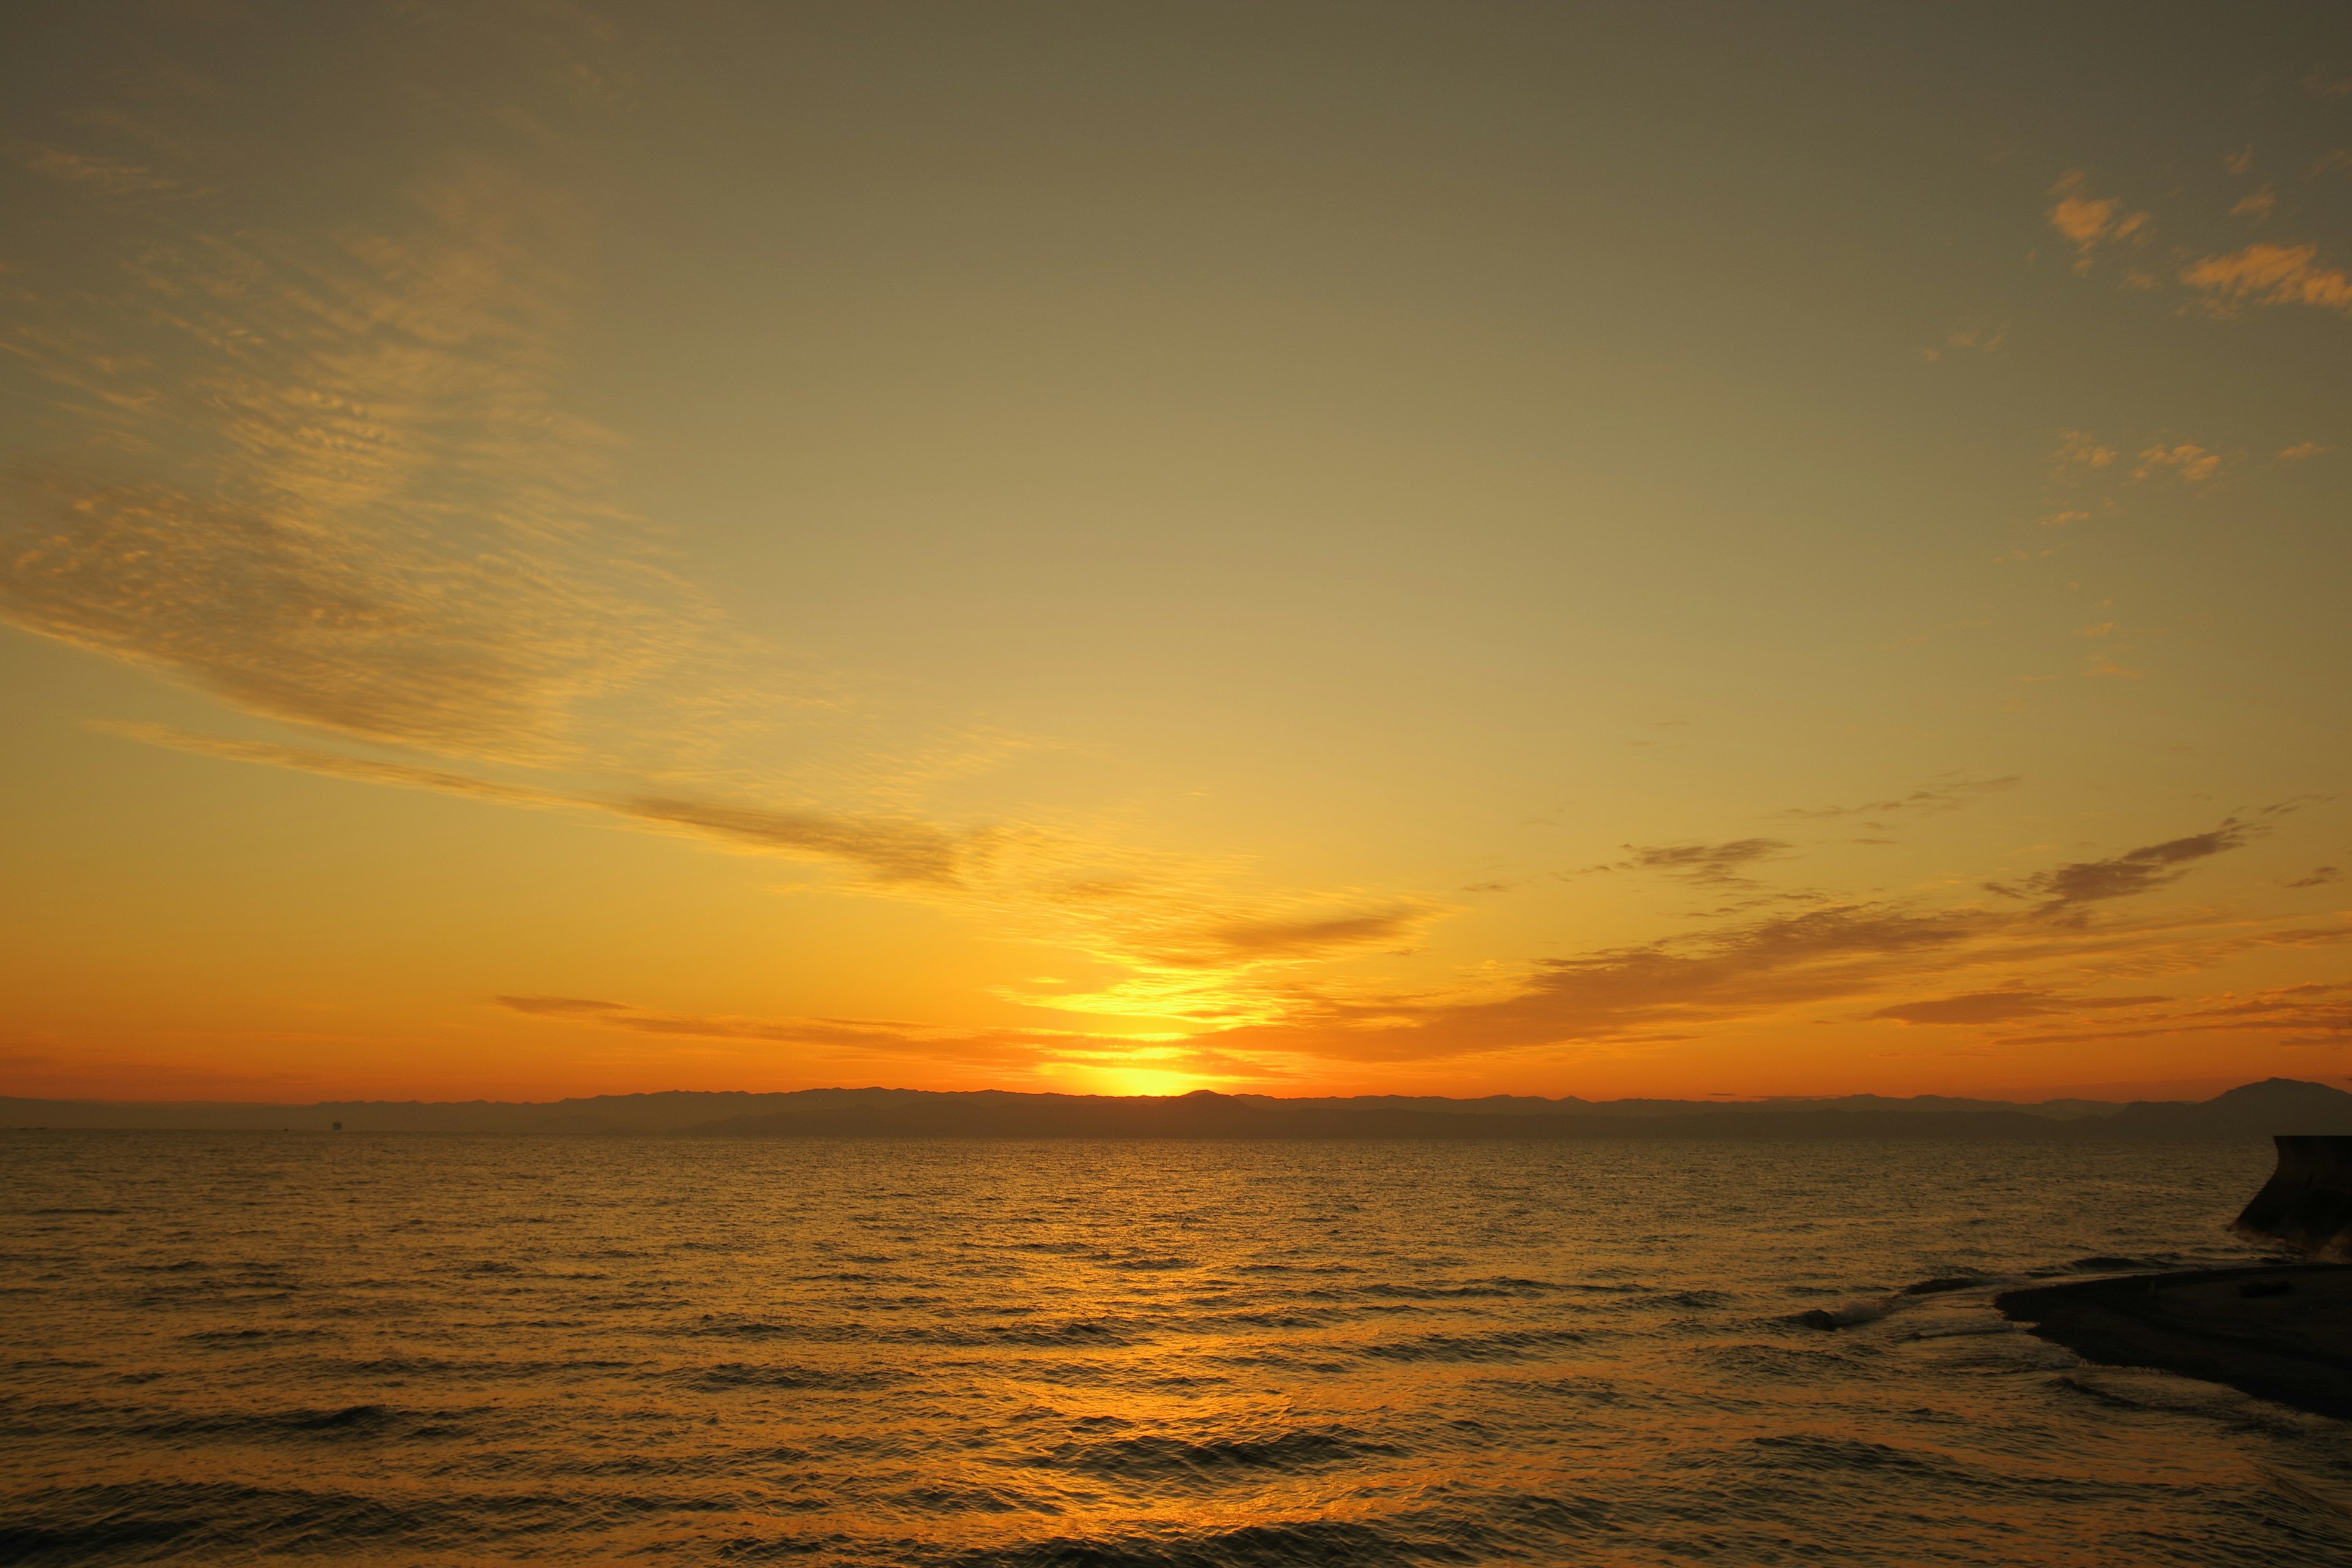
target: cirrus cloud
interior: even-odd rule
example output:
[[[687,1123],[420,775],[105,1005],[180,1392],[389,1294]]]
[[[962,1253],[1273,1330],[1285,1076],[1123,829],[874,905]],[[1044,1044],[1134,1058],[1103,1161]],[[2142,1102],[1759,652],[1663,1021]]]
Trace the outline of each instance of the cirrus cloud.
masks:
[[[2205,258],[2185,268],[2179,274],[2181,282],[2208,295],[2208,310],[2225,314],[2248,302],[2269,305],[2299,304],[2352,312],[2352,279],[2341,269],[2315,266],[2319,251],[2315,245],[2284,246],[2259,242],[2225,256]]]

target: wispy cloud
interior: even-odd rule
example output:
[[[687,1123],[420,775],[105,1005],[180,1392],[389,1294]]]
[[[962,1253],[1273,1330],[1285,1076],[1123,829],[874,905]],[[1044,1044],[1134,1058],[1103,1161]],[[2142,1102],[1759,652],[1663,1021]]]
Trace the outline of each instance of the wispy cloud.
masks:
[[[2289,247],[2258,242],[2229,255],[2203,258],[2185,268],[2179,276],[2183,283],[2206,294],[2208,309],[2224,315],[2247,303],[2272,305],[2300,304],[2352,312],[2352,280],[2342,269],[2316,267],[2318,246],[2309,244]]]
[[[2283,1045],[2341,1045],[2352,1040],[2352,983],[2314,982],[2263,990],[2246,994],[2227,992],[2195,998],[2176,1005],[2159,1008],[2112,1027],[2022,1034],[2014,1040],[2020,1046],[2048,1046],[2200,1033],[2265,1033],[2275,1035]]]
[[[1064,1011],[1226,1022],[1266,1014],[1274,977],[1303,964],[1352,952],[1404,946],[1447,910],[1425,900],[1297,892],[1251,894],[1225,885],[1210,868],[1064,838],[1026,826],[948,826],[916,816],[782,809],[711,800],[553,787],[283,744],[194,734],[157,725],[99,721],[92,728],[168,749],[383,786],[424,790],[525,808],[594,814],[640,830],[686,837],[729,851],[831,865],[849,874],[859,889],[946,907],[989,921],[1000,933],[1079,951],[1129,975],[1102,989],[1082,992],[1006,989],[1008,997]]]
[[[2188,973],[2257,950],[2352,942],[2352,923],[2219,914],[2206,910],[2092,919],[2095,910],[2168,887],[2200,862],[2244,845],[2255,830],[2234,820],[2210,831],[2031,874],[1998,889],[2029,907],[1978,903],[1942,909],[1906,900],[1847,900],[1743,920],[1666,939],[1538,963],[1505,995],[1333,995],[1299,991],[1282,1017],[1220,1033],[1218,1041],[1249,1052],[1287,1051],[1355,1061],[1407,1062],[1555,1047],[1650,1049],[1726,1031],[1768,1037],[1777,1029],[1815,1026],[1823,1008],[1860,1007],[1860,1022],[1992,1025],[2111,1013],[2123,1016],[2102,1028],[2138,1027],[2139,1010],[2168,1005],[2162,996],[2092,992],[2084,977]]]
[[[150,167],[123,161],[46,145],[17,137],[0,137],[0,155],[30,172],[104,195],[202,195],[209,193],[161,174]]]
[[[367,740],[507,761],[549,761],[577,753],[580,705],[632,685],[694,650],[709,619],[690,594],[664,574],[603,494],[609,437],[558,409],[553,373],[570,280],[560,268],[565,216],[545,192],[478,163],[414,185],[408,229],[308,240],[291,235],[176,227],[115,270],[124,292],[99,302],[57,300],[19,343],[57,392],[56,423],[71,435],[16,469],[0,519],[0,615],[22,628],[175,676],[247,711]]]
[[[2088,270],[2097,247],[2147,236],[2153,221],[2147,212],[2126,213],[2118,198],[2089,196],[2087,171],[2075,171],[2064,176],[2047,193],[2058,198],[2046,214],[2050,225],[2075,247],[2077,270]]]
[[[2070,1015],[2087,1010],[2138,1006],[2168,1001],[2165,996],[2079,997],[2035,990],[2011,990],[1972,993],[1882,1007],[1865,1016],[1918,1025],[1987,1025],[2055,1015]]]
[[[2070,479],[2085,470],[2104,469],[2116,462],[2118,453],[2115,448],[2103,444],[2088,433],[2069,429],[2061,432],[2061,445],[2053,454],[2053,478]]]
[[[881,882],[957,883],[968,859],[988,841],[984,832],[959,834],[919,820],[845,816],[812,811],[786,812],[668,798],[601,795],[488,779],[444,770],[278,744],[192,734],[157,725],[99,722],[93,728],[170,749],[376,784],[430,791],[533,808],[577,810],[607,814],[651,829],[684,834],[729,847],[794,858],[838,862]]]
[[[1171,1071],[1269,1077],[1316,1060],[1398,1064],[1555,1050],[1653,1050],[1725,1033],[1759,1038],[1841,1019],[1843,1027],[1937,1026],[2005,1031],[2070,1024],[2087,1038],[2223,1026],[2307,1032],[2318,1026],[2310,1009],[2199,1013],[2207,1004],[2116,986],[2117,978],[2189,974],[2256,952],[2352,942],[2352,921],[2235,914],[2208,908],[2126,912],[2119,906],[2169,888],[2202,863],[2242,847],[2305,801],[2292,801],[2208,830],[1987,884],[2009,900],[1937,907],[1919,899],[1817,900],[1793,912],[1754,913],[1668,938],[1538,961],[1507,981],[1486,977],[1466,991],[1339,990],[1276,966],[1218,1005],[1170,1013],[1191,1019],[1182,1035],[1149,1037]],[[620,1031],[889,1052],[961,1052],[1002,1065],[1119,1061],[1140,1048],[1137,1038],[1072,1031],[952,1029],[842,1019],[780,1020],[656,1012],[587,998],[507,997],[515,1010]],[[1361,916],[1191,924],[1186,941],[1280,954],[1398,941],[1428,911],[1402,910]],[[1656,869],[1701,885],[1741,878],[1740,868],[1779,853],[1778,841],[1654,846],[1610,868]],[[1128,984],[1131,999],[1154,1000],[1153,986],[1197,984],[1182,969],[1205,949],[1166,952],[1164,968]],[[1922,792],[1906,809],[1951,810],[1950,797]],[[1192,1066],[1175,1065],[1180,1051],[1223,1054]],[[1151,897],[1148,888],[1126,887],[1108,897]],[[1962,781],[1982,794],[2006,781]]]
[[[2210,480],[2221,472],[2226,458],[2197,444],[2184,441],[2168,446],[2159,442],[2139,453],[2140,466],[2132,470],[2132,479],[2142,480],[2168,473],[2186,483],[2196,484]]]
[[[2186,875],[2191,863],[2244,846],[2255,830],[2232,820],[2211,831],[2143,847],[2109,858],[2075,862],[2032,874],[2010,883],[1985,883],[1985,889],[2005,897],[2040,900],[2041,913],[2066,913],[2086,904],[2138,895],[2167,886]]]
[[[1237,922],[1211,927],[1202,933],[1214,946],[1227,953],[1272,956],[1325,952],[1337,949],[1393,942],[1409,938],[1429,911],[1406,906],[1371,913],[1349,914],[1332,918]]]
[[[855,865],[880,881],[955,884],[971,855],[984,852],[990,836],[983,830],[959,835],[920,821],[845,817],[811,811],[784,812],[671,798],[631,796],[597,804],[619,816],[730,846],[802,858],[834,859]]]
[[[1975,325],[1957,328],[1947,334],[1941,344],[1921,350],[1921,358],[1932,362],[1948,353],[1995,353],[2005,345],[2009,328],[2007,322],[1994,326]]]
[[[1628,859],[1587,867],[1581,874],[1629,871],[1658,873],[1696,886],[1717,888],[1752,887],[1758,885],[1745,874],[1748,868],[1783,857],[1792,847],[1785,841],[1762,837],[1717,843],[1691,843],[1642,847],[1627,845]]]
[[[1231,1080],[1276,1082],[1294,1075],[1283,1066],[1163,1035],[1124,1035],[1022,1027],[964,1027],[887,1020],[803,1017],[776,1018],[664,1011],[599,999],[518,994],[493,997],[496,1005],[530,1017],[635,1036],[790,1051],[790,1063],[813,1071],[836,1070],[845,1062],[919,1059],[986,1069],[1034,1087],[1062,1069],[1153,1070]]]
[[[1214,1036],[1220,1044],[1251,1052],[1287,1052],[1347,1060],[1403,1062],[1559,1047],[1655,1048],[1725,1031],[1760,1039],[1790,1028],[1810,1028],[1824,1006],[1888,1005],[1956,977],[2055,971],[2070,978],[2088,969],[2145,973],[2197,969],[2258,948],[2352,942],[2352,924],[2296,927],[2275,921],[2150,921],[2102,926],[2042,921],[1994,909],[1926,910],[1879,902],[1839,904],[1732,925],[1683,937],[1539,963],[1514,993],[1498,998],[1301,996],[1285,1018]]]
[[[1932,815],[1958,811],[1991,796],[2013,790],[2023,782],[2014,774],[1990,778],[1963,778],[1927,785],[1904,795],[1849,806],[1786,809],[1774,815],[1783,819],[1822,819],[1860,816],[1874,817],[1896,814]]]
[[[658,531],[617,506],[613,464],[621,444],[569,403],[567,383],[589,219],[587,146],[620,81],[613,29],[567,6],[404,6],[371,37],[371,66],[338,78],[352,100],[303,139],[247,135],[217,112],[223,86],[126,37],[121,68],[92,79],[41,131],[0,143],[29,240],[10,256],[6,348],[46,391],[38,443],[22,446],[0,482],[0,620],[139,666],[253,714],[349,739],[466,759],[561,767],[626,760],[661,773],[703,760],[756,713],[789,712],[810,699],[752,664],[706,599],[667,570]],[[503,62],[497,71],[453,76],[425,60],[455,50]],[[419,79],[434,82],[431,114],[416,115]]]

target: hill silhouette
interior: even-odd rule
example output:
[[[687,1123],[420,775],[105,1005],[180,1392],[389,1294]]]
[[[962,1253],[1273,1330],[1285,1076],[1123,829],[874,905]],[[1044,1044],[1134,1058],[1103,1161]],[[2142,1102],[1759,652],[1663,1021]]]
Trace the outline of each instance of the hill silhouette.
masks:
[[[303,1105],[0,1099],[0,1127],[212,1131],[277,1130],[535,1134],[660,1134],[727,1138],[830,1137],[1062,1137],[1272,1139],[1401,1138],[1462,1140],[1835,1138],[2016,1140],[2260,1138],[2284,1132],[2352,1132],[2352,1094],[2317,1083],[2275,1079],[2237,1087],[2206,1101],[2051,1101],[2034,1107],[1934,1096],[1905,1100],[1869,1096],[1730,1102],[1492,1096],[1475,1100],[1391,1096],[1287,1099],[1204,1090],[1170,1098],[881,1089],[825,1089],[777,1093],[676,1091],[530,1102],[342,1101]]]
[[[2352,1133],[2352,1093],[2305,1080],[2273,1078],[2236,1087],[2203,1102],[2135,1102],[2126,1105],[2112,1120],[2108,1130],[2118,1136],[2158,1136],[2182,1131],[2200,1136]]]

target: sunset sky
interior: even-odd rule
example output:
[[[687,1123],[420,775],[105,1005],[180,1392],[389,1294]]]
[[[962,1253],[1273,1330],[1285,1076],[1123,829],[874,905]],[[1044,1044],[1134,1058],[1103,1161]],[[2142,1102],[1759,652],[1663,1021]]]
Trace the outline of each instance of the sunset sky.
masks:
[[[2352,1073],[2352,12],[2237,5],[2166,25],[2127,5],[968,4],[106,2],[35,5],[0,55],[6,484],[0,497],[5,915],[0,1093],[139,1099],[464,1098],[863,1084],[1127,1093],[2007,1094]]]

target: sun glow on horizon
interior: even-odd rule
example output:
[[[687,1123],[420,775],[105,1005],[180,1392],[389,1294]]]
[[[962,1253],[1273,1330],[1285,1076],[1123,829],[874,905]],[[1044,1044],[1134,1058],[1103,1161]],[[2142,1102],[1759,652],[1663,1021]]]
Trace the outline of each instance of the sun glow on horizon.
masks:
[[[1645,7],[1351,7],[1346,27],[1263,7],[1248,32],[1187,7],[721,7],[124,3],[55,12],[0,68],[5,356],[0,356],[0,647],[10,719],[0,918],[0,1093],[68,1099],[562,1096],[676,1083],[1576,1096],[1975,1093],[2021,1085],[2332,1074],[2350,1052],[2352,622],[2341,614],[2352,351],[2351,98],[2262,27],[2083,68],[2032,115],[1999,93],[2021,44],[1954,9],[1684,22]]]

